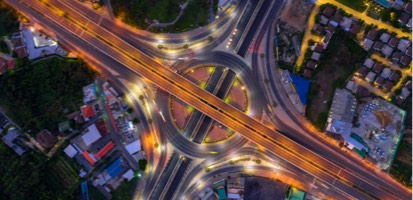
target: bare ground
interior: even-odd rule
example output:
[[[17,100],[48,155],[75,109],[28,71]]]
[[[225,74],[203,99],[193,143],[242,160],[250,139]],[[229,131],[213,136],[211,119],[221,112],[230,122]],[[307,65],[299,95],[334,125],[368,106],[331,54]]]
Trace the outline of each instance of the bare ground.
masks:
[[[291,26],[300,31],[304,31],[306,27],[308,17],[311,12],[312,8],[312,4],[306,4],[304,0],[287,0],[285,5],[281,13],[281,17],[279,18],[283,21],[286,22]]]

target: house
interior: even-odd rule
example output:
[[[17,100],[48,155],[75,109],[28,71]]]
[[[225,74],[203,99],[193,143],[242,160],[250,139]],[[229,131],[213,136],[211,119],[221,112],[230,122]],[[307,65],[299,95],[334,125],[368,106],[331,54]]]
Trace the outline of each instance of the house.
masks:
[[[396,83],[400,80],[401,76],[397,71],[394,71],[389,78],[389,80],[394,82],[395,83]]]
[[[381,86],[383,85],[381,84],[383,84],[385,80],[382,76],[378,76],[374,82],[374,84]]]
[[[386,78],[387,78],[391,75],[392,71],[392,70],[388,68],[384,68],[382,74],[381,72],[381,77]]]
[[[394,85],[391,81],[387,80],[386,81],[382,87],[384,87],[382,88],[388,91],[392,91],[390,90],[392,89]]]
[[[405,85],[406,88],[410,90],[412,89],[412,82],[410,79]]]
[[[367,97],[371,95],[371,92],[366,88],[360,85],[358,85],[356,89],[355,94],[360,97]]]
[[[389,57],[392,53],[393,52],[393,48],[391,47],[387,44],[385,45],[384,46],[381,51],[385,57]]]
[[[316,24],[314,27],[314,31],[315,31],[319,34],[323,35],[324,33],[324,27],[321,25],[320,24]]]
[[[21,142],[19,145],[20,139],[21,141],[20,133],[17,129],[13,128],[10,128],[5,136],[2,137],[3,142],[9,147],[12,148],[20,157],[26,150],[27,149],[23,147],[25,146],[21,146]]]
[[[340,13],[341,12],[335,12],[334,16],[330,19],[329,24],[330,24],[335,27],[336,27],[338,26],[340,22],[343,17]]]
[[[400,105],[404,105],[402,104],[406,101],[405,100],[401,95],[397,95],[399,96],[396,96],[395,100],[396,104],[402,106]]]
[[[80,111],[76,111],[72,113],[68,115],[67,114],[67,118],[70,120],[74,120],[76,122],[74,123],[80,124],[84,123],[84,120],[82,116]]]
[[[2,74],[6,72],[8,68],[8,64],[7,60],[1,57],[0,58],[0,74]]]
[[[86,133],[81,136],[82,141],[84,142],[85,146],[89,146],[90,145],[102,137],[99,132],[95,124],[91,124],[87,129],[88,129]]]
[[[400,60],[403,54],[402,52],[397,52],[393,53],[392,57],[392,61],[396,63]]]
[[[376,41],[373,46],[373,50],[377,51],[381,51],[384,45],[382,42],[378,41]]]
[[[323,50],[323,45],[322,45],[318,43],[314,44],[311,48],[311,50],[317,52],[322,53],[324,49]]]
[[[63,133],[67,131],[71,131],[73,129],[70,127],[70,123],[69,121],[65,121],[60,123],[59,122],[58,127],[59,131]]]
[[[95,115],[95,112],[93,108],[93,105],[87,105],[82,107],[81,106],[81,111],[84,118],[87,120]]]
[[[355,35],[356,35],[360,32],[361,28],[361,26],[357,24],[354,23],[354,25],[353,23],[349,31],[349,32]]]
[[[370,71],[367,75],[365,79],[366,79],[366,81],[370,83],[374,81],[376,76],[376,74],[375,73]]]
[[[24,58],[28,56],[28,53],[25,46],[21,46],[16,48],[15,49],[16,54],[17,52],[17,57],[20,58]]]
[[[406,39],[401,39],[399,42],[398,47],[397,45],[397,49],[403,52],[405,52],[408,47],[409,47],[410,43],[410,41]]]
[[[334,33],[335,29],[335,27],[331,25],[328,25],[325,29],[326,32],[332,34]]]
[[[331,38],[333,34],[328,32],[327,32],[325,36],[323,37],[322,41],[324,48],[325,49],[326,49]]]
[[[327,25],[329,20],[328,18],[323,15],[322,16],[321,14],[319,23],[323,25]]]
[[[402,66],[406,66],[409,65],[412,59],[411,57],[405,55],[403,56],[402,57],[400,61],[400,64],[402,64]]]
[[[405,13],[402,13],[399,18],[398,20],[399,22],[402,26],[406,25],[411,17],[410,18],[409,14]]]
[[[335,10],[335,9],[329,6],[326,6],[323,11],[323,15],[327,17],[328,18],[329,18],[334,14]]]
[[[309,69],[315,69],[317,67],[317,63],[315,61],[311,60],[310,59],[307,63],[306,67]]]
[[[411,31],[412,25],[412,18],[409,18],[409,19],[405,26],[409,28]]]
[[[36,135],[36,141],[38,141],[43,147],[48,148],[52,147],[57,141],[57,137],[47,130],[45,128]]]
[[[376,63],[373,67],[373,71],[378,74],[381,73],[382,69],[384,68],[383,64],[379,63]]]
[[[375,40],[378,34],[378,30],[373,28],[374,29],[372,29],[367,33],[366,37],[372,40]]]
[[[311,58],[313,60],[318,61],[320,58],[321,54],[317,52],[313,52]]]
[[[329,118],[336,120],[339,120],[344,122],[351,123],[353,120],[357,105],[357,101],[353,94],[347,90],[345,89],[336,89],[334,95],[332,103],[329,114]]]
[[[396,0],[393,4],[392,7],[397,10],[401,10],[402,9],[404,5],[404,1],[400,0]]]
[[[388,43],[389,46],[393,48],[396,48],[398,45],[400,40],[397,38],[393,37]]]
[[[367,67],[368,68],[372,68],[372,67],[375,63],[371,58],[367,58],[364,62],[363,65]]]
[[[339,26],[340,24],[340,27],[346,31],[349,31],[353,21],[352,20],[352,19],[347,17],[343,17],[341,20]]]
[[[367,51],[371,49],[371,48],[374,43],[371,39],[367,38],[364,38],[362,45],[363,48],[367,50]]]
[[[381,42],[386,43],[389,41],[390,37],[391,36],[387,33],[385,32],[381,34],[379,39],[380,39]]]
[[[409,14],[412,14],[412,3],[413,2],[409,1],[408,2],[405,6],[403,11]]]
[[[361,67],[357,70],[356,75],[363,78],[367,75],[368,71],[369,70],[365,67]]]
[[[406,53],[404,54],[410,57],[411,57],[412,53],[412,46],[411,46],[409,47],[408,47],[404,53]]]
[[[311,78],[312,76],[312,71],[308,69],[305,69],[303,75],[305,78]]]

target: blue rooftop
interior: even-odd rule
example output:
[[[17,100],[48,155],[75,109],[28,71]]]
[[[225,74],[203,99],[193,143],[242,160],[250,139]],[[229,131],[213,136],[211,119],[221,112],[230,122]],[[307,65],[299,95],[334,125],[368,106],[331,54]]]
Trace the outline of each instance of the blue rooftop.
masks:
[[[125,168],[121,166],[122,161],[121,163],[120,157],[119,159],[118,159],[109,166],[105,171],[113,178],[114,178],[120,174],[124,169]]]
[[[289,74],[292,80],[294,86],[300,98],[301,102],[305,105],[307,104],[307,96],[309,88],[310,82],[310,81],[303,78],[299,76],[295,75],[291,73]]]
[[[376,0],[376,2],[386,8],[390,8],[392,4],[392,3],[387,0]]]

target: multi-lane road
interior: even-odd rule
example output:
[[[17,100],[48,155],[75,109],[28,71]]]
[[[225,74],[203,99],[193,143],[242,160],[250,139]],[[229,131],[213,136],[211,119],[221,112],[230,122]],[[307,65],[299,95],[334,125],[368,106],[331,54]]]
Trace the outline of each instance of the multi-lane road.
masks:
[[[126,66],[119,72],[130,73],[138,73],[163,89],[215,120],[241,134],[246,138],[280,157],[335,188],[345,194],[360,199],[409,199],[412,193],[400,185],[387,183],[370,177],[366,177],[358,171],[351,169],[344,169],[336,164],[338,158],[333,160],[328,160],[316,154],[310,150],[296,143],[277,131],[272,130],[254,119],[192,83],[156,61],[109,30],[90,20],[82,14],[63,4],[58,1],[50,1],[46,4],[38,1],[23,0],[19,2],[8,0],[7,2],[23,13],[35,19],[40,23],[64,37],[71,38],[79,42],[78,47],[90,56],[97,57],[109,57]],[[85,51],[92,46],[96,51]],[[281,1],[275,1],[274,5],[280,4]]]

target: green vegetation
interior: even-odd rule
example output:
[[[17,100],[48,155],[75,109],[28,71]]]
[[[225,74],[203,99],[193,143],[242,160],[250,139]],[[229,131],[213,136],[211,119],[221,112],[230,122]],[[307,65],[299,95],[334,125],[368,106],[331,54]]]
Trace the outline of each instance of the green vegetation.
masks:
[[[7,4],[2,0],[0,0],[0,36],[4,36],[12,34],[14,32],[18,31],[19,26],[18,15],[17,11],[15,10]]]
[[[7,44],[4,40],[0,40],[0,52],[1,52],[5,54],[9,54],[10,52],[10,50]]]
[[[335,89],[344,87],[346,79],[358,68],[356,63],[361,63],[367,54],[352,38],[343,31],[338,30],[331,39],[327,49],[322,55],[309,89],[306,111],[306,116],[319,130],[323,130],[328,117],[328,112]]]
[[[0,158],[3,162],[0,166],[0,189],[0,196],[5,199],[15,200],[26,199],[40,199],[44,200],[65,199],[70,199],[79,194],[79,186],[80,180],[78,174],[79,170],[79,166],[63,155],[61,151],[57,152],[58,156],[49,159],[37,152],[29,152],[20,157],[13,150],[6,146],[1,141],[0,146]]]
[[[359,12],[363,12],[367,7],[364,0],[335,0],[337,1],[344,5],[345,5]]]
[[[136,189],[137,184],[138,182],[138,178],[133,178],[132,180],[128,182],[124,182],[112,193],[113,197],[113,200],[118,200],[133,199],[133,195]]]
[[[106,200],[105,196],[94,186],[91,184],[89,184],[88,187],[89,196],[90,200]]]
[[[140,120],[137,118],[133,118],[132,121],[133,125],[134,123],[135,125],[140,123]]]
[[[185,0],[118,0],[116,1],[111,1],[111,5],[115,16],[124,22],[140,29],[145,29],[149,27],[150,23],[156,20],[162,23],[166,23],[173,22],[180,13],[180,5],[186,2]],[[208,20],[210,5],[210,0],[190,0],[180,19],[173,25],[161,28],[155,28],[150,31],[156,32],[181,32],[208,24]],[[214,11],[218,8],[214,5]]]
[[[403,135],[403,138],[400,144],[396,154],[395,160],[394,160],[390,169],[390,174],[406,186],[411,187],[412,185],[411,179],[412,173],[412,155],[411,153],[412,149],[411,138],[412,140],[412,135],[408,133],[409,131],[410,130],[406,130],[405,135]],[[410,103],[410,109],[411,107],[411,101]],[[406,125],[409,126],[409,124]]]
[[[96,75],[95,71],[88,67],[86,63],[80,60],[64,59],[54,57],[31,64],[24,61],[16,67],[16,70],[4,75],[0,79],[0,103],[7,113],[11,117],[24,128],[31,130],[35,133],[40,130],[46,128],[52,131],[57,130],[58,123],[65,120],[64,108],[70,111],[77,110],[82,102],[83,94],[82,87],[93,82]]]
[[[141,171],[145,171],[147,166],[147,160],[145,159],[140,159],[138,162],[139,168]]]

